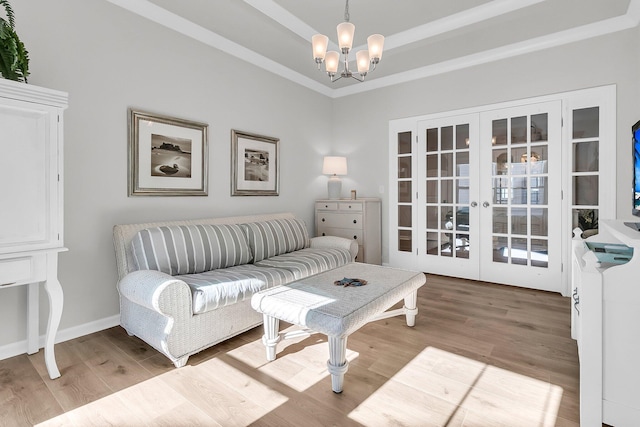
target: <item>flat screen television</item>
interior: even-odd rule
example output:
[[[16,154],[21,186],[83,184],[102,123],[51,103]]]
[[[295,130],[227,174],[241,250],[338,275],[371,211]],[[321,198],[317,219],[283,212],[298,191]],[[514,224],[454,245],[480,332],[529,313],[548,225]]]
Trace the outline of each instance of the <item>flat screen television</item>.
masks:
[[[633,157],[633,209],[632,211],[633,215],[640,216],[640,120],[632,126]]]

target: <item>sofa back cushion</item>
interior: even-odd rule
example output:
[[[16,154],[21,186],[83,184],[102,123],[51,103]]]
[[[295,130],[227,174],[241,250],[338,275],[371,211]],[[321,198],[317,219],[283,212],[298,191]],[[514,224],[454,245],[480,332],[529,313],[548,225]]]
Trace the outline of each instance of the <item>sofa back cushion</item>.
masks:
[[[240,226],[235,224],[226,224],[222,225],[182,225],[164,226],[149,228],[139,231],[132,240],[132,249],[134,260],[138,270],[157,270],[173,275],[198,273],[247,263],[251,262],[251,254],[246,237]]]
[[[310,241],[306,226],[303,221],[296,219],[275,219],[267,221],[242,224],[243,229],[246,233],[249,244],[253,254],[253,261],[258,262],[267,258],[305,248],[309,246]]]

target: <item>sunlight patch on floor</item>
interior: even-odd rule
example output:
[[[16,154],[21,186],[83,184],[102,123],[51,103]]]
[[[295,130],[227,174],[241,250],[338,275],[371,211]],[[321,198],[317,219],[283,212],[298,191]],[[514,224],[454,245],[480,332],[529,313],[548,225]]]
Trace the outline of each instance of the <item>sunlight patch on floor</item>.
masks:
[[[276,380],[297,392],[303,392],[329,376],[327,369],[327,363],[329,356],[329,350],[326,336],[318,333],[280,341],[277,346],[276,360],[268,362],[266,358],[266,348],[259,339],[227,352],[229,355],[244,363],[248,364]],[[350,362],[359,356],[358,352],[347,349],[346,359]],[[279,332],[282,334],[300,329],[296,326],[291,326]],[[258,365],[257,361],[262,361]]]
[[[354,410],[350,413],[350,418],[365,425],[383,419],[395,420],[409,426],[430,425],[448,426],[463,425],[514,425],[514,421],[520,425],[550,427],[555,425],[563,391],[561,387],[507,370],[479,362],[432,347],[427,347]]]
[[[194,366],[190,365],[170,371],[65,413],[37,425],[42,427],[59,426],[153,425],[211,425],[213,419],[222,425],[248,425],[259,420],[273,410],[287,402],[288,398],[216,357]]]

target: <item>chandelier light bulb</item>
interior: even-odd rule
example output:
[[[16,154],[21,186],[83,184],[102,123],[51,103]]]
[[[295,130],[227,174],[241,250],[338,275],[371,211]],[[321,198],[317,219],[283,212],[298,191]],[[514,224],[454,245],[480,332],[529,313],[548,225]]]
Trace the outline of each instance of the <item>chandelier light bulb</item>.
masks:
[[[325,64],[326,72],[330,74],[335,74],[337,71],[339,63],[339,52],[335,51],[330,51],[326,53],[325,60]]]
[[[367,40],[369,55],[372,61],[376,63],[380,61],[382,55],[384,43],[384,36],[379,34],[375,34],[368,37]]]
[[[345,48],[348,52],[352,47],[355,30],[355,25],[349,22],[343,22],[337,26],[337,32],[339,44],[340,49],[344,52]]]
[[[363,50],[356,52],[356,58],[358,73],[362,75],[366,75],[366,74],[369,70],[370,62],[369,55],[368,51]]]
[[[317,63],[321,63],[324,60],[328,44],[328,37],[322,34],[317,34],[312,37],[312,47],[314,59]]]

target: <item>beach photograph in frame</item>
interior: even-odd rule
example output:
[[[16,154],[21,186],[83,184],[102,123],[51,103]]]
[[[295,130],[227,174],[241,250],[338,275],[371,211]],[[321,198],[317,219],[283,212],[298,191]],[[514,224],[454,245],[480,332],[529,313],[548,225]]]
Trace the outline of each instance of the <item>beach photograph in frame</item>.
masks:
[[[279,139],[236,130],[232,130],[231,165],[232,182],[231,191],[231,196],[247,196],[258,195],[275,196],[279,195]]]
[[[207,124],[130,109],[128,117],[129,135],[129,196],[207,196],[208,142],[208,128]]]

